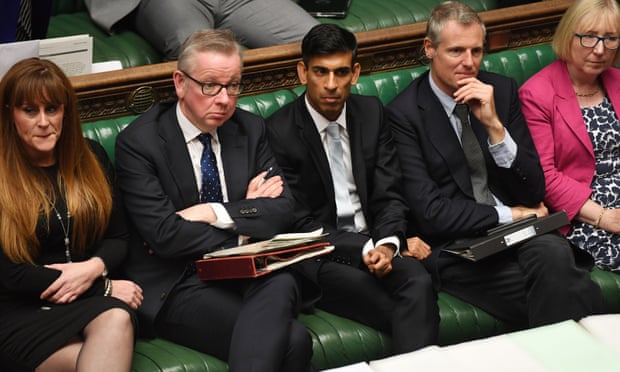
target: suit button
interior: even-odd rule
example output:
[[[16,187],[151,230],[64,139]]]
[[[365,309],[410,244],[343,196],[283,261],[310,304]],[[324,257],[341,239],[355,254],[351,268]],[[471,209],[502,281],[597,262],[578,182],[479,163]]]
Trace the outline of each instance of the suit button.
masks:
[[[166,292],[162,292],[160,295],[160,299],[162,300],[165,299],[166,295],[167,295]]]

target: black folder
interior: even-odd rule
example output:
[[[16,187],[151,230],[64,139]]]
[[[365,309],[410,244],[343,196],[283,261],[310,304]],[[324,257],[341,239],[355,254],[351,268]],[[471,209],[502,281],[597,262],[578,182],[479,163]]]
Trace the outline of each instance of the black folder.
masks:
[[[505,250],[517,244],[528,240],[536,236],[541,235],[556,230],[561,227],[570,224],[565,211],[560,211],[547,216],[538,218],[534,215],[529,216],[514,222],[498,226],[487,231],[484,236],[461,239],[441,250],[454,254],[471,261],[476,261]]]
[[[345,18],[351,3],[351,0],[299,0],[298,4],[303,8],[311,15],[315,17],[334,18]]]

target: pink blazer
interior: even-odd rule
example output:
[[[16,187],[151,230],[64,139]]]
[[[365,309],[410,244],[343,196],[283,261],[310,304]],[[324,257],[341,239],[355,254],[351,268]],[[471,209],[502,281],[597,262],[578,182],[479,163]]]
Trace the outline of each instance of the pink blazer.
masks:
[[[545,202],[550,211],[565,210],[570,220],[574,218],[592,193],[590,186],[595,172],[595,161],[592,145],[584,123],[578,102],[571,84],[565,62],[557,60],[541,70],[522,85],[519,91],[523,112],[539,155],[545,176],[546,186]],[[611,101],[617,116],[620,116],[620,69],[610,68],[602,74],[602,81],[608,96]],[[568,232],[568,227],[561,232]]]

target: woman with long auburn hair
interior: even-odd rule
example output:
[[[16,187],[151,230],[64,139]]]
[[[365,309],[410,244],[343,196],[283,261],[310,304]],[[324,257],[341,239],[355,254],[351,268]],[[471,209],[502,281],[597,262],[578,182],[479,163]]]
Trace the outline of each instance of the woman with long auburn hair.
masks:
[[[142,302],[142,289],[132,281],[111,279],[113,273],[121,264],[127,252],[127,234],[123,212],[115,195],[113,184],[113,167],[104,150],[99,144],[83,137],[76,106],[76,97],[68,78],[53,62],[36,58],[19,61],[6,74],[0,82],[0,312],[0,366],[13,370],[64,371],[84,370],[129,371],[131,365],[136,321],[134,311]]]

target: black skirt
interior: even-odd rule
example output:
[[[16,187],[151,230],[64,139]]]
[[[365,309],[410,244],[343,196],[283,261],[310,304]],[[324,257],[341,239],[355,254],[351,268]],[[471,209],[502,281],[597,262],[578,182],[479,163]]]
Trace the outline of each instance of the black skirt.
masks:
[[[58,305],[52,304],[37,305],[29,304],[0,304],[0,371],[26,371],[33,370],[55,352],[65,345],[72,337],[81,335],[83,328],[104,311],[115,308],[122,308],[130,313],[135,330],[137,323],[137,319],[133,310],[123,302],[113,297],[94,296],[78,300],[69,304]]]

